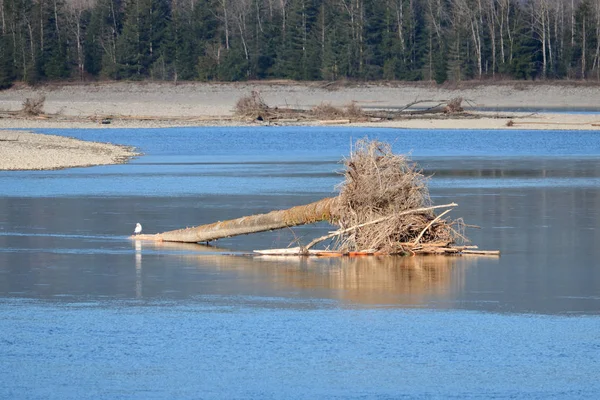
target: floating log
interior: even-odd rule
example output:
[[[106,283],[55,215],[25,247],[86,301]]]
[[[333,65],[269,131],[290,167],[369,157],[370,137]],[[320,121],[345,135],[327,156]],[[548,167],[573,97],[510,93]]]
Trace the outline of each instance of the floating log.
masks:
[[[337,198],[327,198],[305,205],[293,207],[289,209],[272,211],[268,213],[243,217],[231,220],[224,221],[151,235],[142,235],[132,236],[133,239],[162,241],[185,242],[191,243],[200,242],[207,242],[233,236],[266,231],[331,220],[332,208]]]
[[[293,248],[254,250],[254,253],[263,256],[306,256],[329,257],[340,257],[344,256],[351,257],[376,256],[388,254],[371,250],[343,252],[335,250],[323,250],[307,249],[304,247],[293,247]],[[500,256],[500,251],[494,250],[469,250],[468,248],[473,246],[430,246],[414,248],[407,247],[405,254],[426,255],[432,254],[443,255],[455,255],[459,256],[464,255],[489,256]]]
[[[470,250],[466,249],[461,252],[464,254],[483,255],[495,256],[499,256],[501,251],[497,250]]]
[[[321,120],[318,122],[322,125],[332,125],[345,124],[349,124],[351,121],[348,119],[334,119],[332,120]]]

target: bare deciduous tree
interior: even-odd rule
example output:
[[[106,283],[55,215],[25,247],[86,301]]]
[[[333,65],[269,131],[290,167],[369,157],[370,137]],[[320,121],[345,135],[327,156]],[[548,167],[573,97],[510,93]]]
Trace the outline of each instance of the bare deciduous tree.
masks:
[[[82,17],[84,12],[91,9],[94,6],[95,0],[68,0],[65,2],[66,16],[66,23],[69,30],[73,35],[75,39],[75,43],[77,58],[77,67],[80,80],[83,80],[85,68],[84,43],[83,37],[84,33],[82,27]]]

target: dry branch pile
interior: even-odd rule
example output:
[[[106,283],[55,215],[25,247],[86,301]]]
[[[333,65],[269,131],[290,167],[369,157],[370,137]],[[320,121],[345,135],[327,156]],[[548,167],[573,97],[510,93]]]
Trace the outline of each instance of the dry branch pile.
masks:
[[[35,116],[39,115],[43,113],[43,107],[46,99],[44,95],[41,95],[34,98],[27,98],[23,103],[22,111],[24,115],[31,116]]]
[[[284,107],[270,107],[264,100],[259,91],[254,90],[248,95],[242,97],[236,102],[235,113],[237,117],[248,120],[275,122],[291,122],[319,120],[323,123],[338,124],[369,120],[376,121],[412,118],[420,118],[447,117],[451,115],[454,118],[462,117],[464,118],[473,116],[464,112],[462,105],[463,101],[469,101],[459,97],[448,100],[417,100],[395,109],[366,110],[359,106],[356,101],[352,101],[341,107],[335,106],[327,102],[323,102],[309,109]]]
[[[359,120],[365,118],[365,113],[361,107],[356,102],[352,101],[342,108],[334,106],[331,103],[323,102],[311,109],[312,113],[314,117],[318,119],[331,120],[346,118],[352,120]]]
[[[461,97],[457,97],[450,100],[449,100],[444,108],[444,113],[449,114],[459,113],[464,111],[464,109],[462,106],[463,98]]]
[[[309,120],[339,120],[344,119],[348,122],[352,121],[363,120],[368,117],[364,110],[354,101],[350,102],[343,107],[338,107],[334,106],[329,103],[324,102],[308,110],[304,109],[297,109],[285,107],[270,107],[263,99],[259,91],[252,91],[250,94],[242,97],[236,102],[235,111],[236,116],[245,119],[257,120],[261,121],[268,120],[279,121],[287,119],[293,119],[296,121],[300,119]]]
[[[341,185],[337,204],[332,213],[335,217],[334,221],[342,230],[379,220],[383,221],[366,225],[342,235],[338,243],[338,251],[375,251],[387,253],[401,253],[423,248],[424,244],[433,243],[447,245],[465,239],[459,232],[462,228],[462,220],[436,219],[432,206],[427,185],[428,178],[407,157],[393,153],[390,144],[375,141],[359,140],[350,158],[346,160],[345,180]],[[409,212],[409,210],[427,209],[419,212]]]
[[[330,103],[326,102],[323,102],[318,105],[312,108],[312,111],[316,118],[321,119],[332,119],[339,118],[343,117],[343,111],[339,108],[334,106]]]
[[[254,90],[249,95],[241,97],[237,102],[235,108],[236,115],[247,118],[257,119],[258,118],[266,118],[269,113],[269,107],[263,99],[258,91]]]

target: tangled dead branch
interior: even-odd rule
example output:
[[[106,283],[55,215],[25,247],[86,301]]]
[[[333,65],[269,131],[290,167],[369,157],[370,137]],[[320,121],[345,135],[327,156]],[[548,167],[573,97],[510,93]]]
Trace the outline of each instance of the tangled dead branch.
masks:
[[[269,107],[263,99],[259,91],[253,90],[249,95],[241,97],[237,102],[235,108],[235,114],[241,117],[255,119],[259,118],[266,118],[269,113]]]
[[[462,228],[462,221],[437,218],[433,211],[427,184],[428,179],[416,165],[403,155],[394,154],[389,144],[376,141],[359,140],[350,158],[345,161],[345,180],[341,185],[337,203],[332,213],[335,217],[334,222],[343,230],[359,225],[361,229],[353,229],[341,236],[337,246],[340,251],[366,251],[373,250],[386,253],[400,253],[410,251],[415,247],[430,243],[444,243],[448,245],[465,238],[460,232]],[[380,223],[366,224],[379,219]],[[423,210],[418,212],[407,212],[412,210]]]
[[[321,119],[334,119],[343,117],[344,111],[339,108],[334,106],[330,103],[326,102],[323,102],[318,105],[312,108],[312,112],[316,118]]]
[[[362,108],[354,101],[352,101],[342,108],[334,106],[331,103],[323,102],[312,108],[311,112],[315,118],[323,120],[333,120],[345,118],[354,121],[363,119],[367,116]]]
[[[24,115],[31,116],[35,116],[39,115],[43,113],[43,107],[46,99],[44,95],[40,95],[33,98],[26,98],[22,105],[22,111]]]
[[[462,106],[463,98],[461,97],[455,97],[448,101],[445,107],[444,108],[444,113],[446,114],[450,114],[459,113],[464,111],[464,109]]]

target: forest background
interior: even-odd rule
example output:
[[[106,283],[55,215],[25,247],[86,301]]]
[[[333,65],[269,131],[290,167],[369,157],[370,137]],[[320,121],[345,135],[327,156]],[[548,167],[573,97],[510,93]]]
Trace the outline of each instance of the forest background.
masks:
[[[365,80],[448,81],[506,79],[600,79],[600,0],[0,0],[0,88],[9,87],[15,80],[30,83],[58,80],[92,81],[97,79],[174,81],[181,80],[214,81],[234,81],[256,79],[332,80],[347,79]]]

